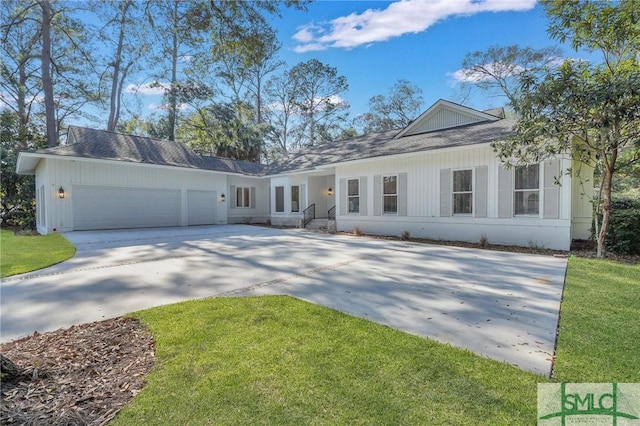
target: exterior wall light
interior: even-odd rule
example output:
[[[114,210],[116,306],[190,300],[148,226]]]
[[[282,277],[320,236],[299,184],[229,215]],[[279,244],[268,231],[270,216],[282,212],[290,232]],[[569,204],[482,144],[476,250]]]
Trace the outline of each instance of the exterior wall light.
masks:
[[[333,191],[331,187],[329,187],[328,190],[328,194],[329,196],[333,195]]]
[[[220,197],[220,201],[223,202],[225,202],[226,198],[225,194],[223,192]]]
[[[60,186],[58,190],[58,198],[62,199],[65,198],[65,192],[62,186]]]

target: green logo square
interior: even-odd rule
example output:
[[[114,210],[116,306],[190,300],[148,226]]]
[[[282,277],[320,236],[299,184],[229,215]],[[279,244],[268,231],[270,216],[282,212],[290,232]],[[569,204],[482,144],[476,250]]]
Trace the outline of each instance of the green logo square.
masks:
[[[550,426],[555,425],[640,425],[640,383],[539,383],[538,388],[538,425]]]

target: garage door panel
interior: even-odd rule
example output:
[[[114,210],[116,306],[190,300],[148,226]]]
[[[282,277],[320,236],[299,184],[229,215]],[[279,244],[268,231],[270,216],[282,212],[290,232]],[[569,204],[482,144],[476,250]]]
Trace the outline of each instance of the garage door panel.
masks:
[[[173,226],[179,226],[181,200],[180,190],[86,186],[73,186],[72,200],[74,229],[79,230]]]
[[[214,191],[192,190],[187,190],[187,205],[188,217],[187,221],[188,225],[211,225],[216,223],[216,205],[217,193]]]

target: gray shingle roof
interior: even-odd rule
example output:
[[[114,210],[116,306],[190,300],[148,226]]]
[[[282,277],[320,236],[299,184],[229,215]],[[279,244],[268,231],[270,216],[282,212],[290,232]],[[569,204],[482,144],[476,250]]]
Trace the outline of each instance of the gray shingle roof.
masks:
[[[70,139],[73,143],[34,151],[39,154],[112,160],[146,164],[162,165],[256,176],[261,176],[309,170],[319,167],[352,161],[394,155],[420,152],[450,147],[467,146],[487,143],[502,139],[513,134],[514,120],[502,119],[396,138],[400,129],[376,133],[312,147],[288,155],[268,165],[219,157],[197,155],[182,143],[123,134],[74,126],[69,127]]]
[[[73,143],[34,151],[42,154],[99,159],[123,161],[135,163],[162,165],[250,175],[261,175],[266,167],[261,164],[218,157],[198,155],[182,143],[165,140],[161,140],[81,127],[69,126],[69,133]]]
[[[266,174],[276,174],[297,171],[308,170],[321,166],[350,161],[393,155],[419,152],[443,148],[481,144],[487,143],[502,139],[513,134],[512,127],[516,123],[512,120],[502,119],[497,121],[485,122],[414,135],[406,136],[394,139],[400,130],[394,130],[362,136],[342,141],[311,147],[288,155],[269,165]]]

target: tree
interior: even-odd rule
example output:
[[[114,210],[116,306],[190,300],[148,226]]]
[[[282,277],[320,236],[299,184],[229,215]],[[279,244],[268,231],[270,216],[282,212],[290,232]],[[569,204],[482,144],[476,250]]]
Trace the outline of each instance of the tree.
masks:
[[[95,74],[92,59],[88,52],[92,49],[86,35],[86,28],[76,19],[71,19],[73,2],[51,2],[47,0],[30,0],[2,3],[2,41],[9,44],[3,47],[2,86],[12,99],[12,109],[17,110],[24,129],[35,116],[44,115],[44,121],[47,132],[48,147],[58,145],[60,125],[70,115],[84,115],[83,106],[97,99],[92,78]],[[39,104],[42,98],[44,107]]]
[[[215,63],[216,74],[230,90],[230,102],[236,104],[251,105],[250,115],[257,126],[263,123],[263,110],[264,86],[267,76],[283,66],[284,62],[276,57],[281,45],[277,39],[275,32],[264,19],[257,19],[247,23],[247,30],[237,34],[233,31],[230,35],[225,31],[217,31],[211,50],[212,54],[211,62]],[[262,154],[262,144],[261,142],[255,157],[252,161],[260,162]],[[246,107],[240,111],[249,111]]]
[[[190,115],[179,128],[179,138],[197,153],[203,155],[212,155],[248,161],[253,161],[259,151],[262,140],[262,131],[255,123],[251,113],[252,107],[245,104],[212,104],[207,107],[201,108]]]
[[[0,49],[0,98],[5,106],[15,113],[18,119],[16,139],[21,142],[21,149],[27,149],[27,134],[33,110],[37,110],[37,101],[41,88],[40,79],[41,71],[38,60],[39,56],[38,47],[40,40],[40,33],[34,8],[29,11],[25,11],[19,19],[16,15],[16,11],[24,4],[19,0],[0,2],[2,21],[7,23],[2,26]],[[14,25],[10,24],[12,20],[18,20]]]
[[[495,96],[505,96],[511,106],[519,96],[519,77],[524,74],[540,76],[544,74],[549,65],[559,60],[561,53],[560,49],[556,47],[549,47],[540,49],[522,48],[516,45],[509,46],[491,46],[487,50],[468,53],[463,60],[462,69],[456,72],[456,78],[462,82],[463,91],[476,88]]]
[[[369,99],[369,111],[361,116],[358,121],[362,122],[363,130],[363,134],[401,128],[405,127],[418,116],[423,105],[422,90],[414,84],[404,79],[398,79],[389,91],[388,96],[381,95],[377,95]]]
[[[109,114],[106,129],[112,132],[117,126],[122,112],[122,93],[126,82],[132,73],[141,68],[143,62],[151,47],[147,37],[151,29],[148,23],[149,4],[130,0],[119,1],[111,0],[98,3],[98,15],[104,24],[98,32],[100,39],[108,53],[105,62],[104,83],[108,88],[104,89]]]
[[[628,162],[636,162],[640,157],[640,65],[637,53],[640,48],[640,16],[635,0],[622,0],[616,3],[602,2],[567,2],[563,0],[542,0],[550,20],[549,33],[563,43],[568,38],[575,49],[583,48],[591,52],[599,51],[604,63],[594,64],[584,61],[567,60],[556,69],[550,69],[543,78],[530,74],[522,75],[521,92],[514,105],[518,118],[515,130],[518,135],[507,141],[494,145],[500,158],[509,163],[531,163],[569,151],[574,158],[586,164],[592,164],[601,169],[602,179],[595,216],[598,258],[604,255],[611,208],[612,183],[621,166],[619,159],[623,151],[631,152]]]
[[[271,77],[267,82],[265,86],[266,101],[270,106],[264,110],[264,119],[266,123],[266,132],[265,136],[268,144],[267,159],[272,160],[278,158],[298,149],[301,145],[302,135],[300,131],[299,116],[295,99],[295,94],[297,90],[295,81],[291,81],[289,71],[284,71]]]
[[[125,120],[120,120],[116,127],[115,131],[126,134],[129,134],[158,139],[168,140],[169,134],[169,127],[167,117],[164,115],[152,114],[150,117],[142,118],[135,116]]]
[[[46,121],[47,146],[52,147],[57,145],[57,129],[55,115],[55,104],[53,88],[53,80],[50,69],[52,56],[51,47],[51,28],[52,14],[50,2],[47,0],[41,0],[39,3],[42,11],[41,30],[42,43],[41,60],[41,74],[44,96],[44,101]]]
[[[340,123],[344,122],[349,105],[341,98],[342,94],[348,90],[348,84],[344,76],[339,76],[336,68],[322,63],[316,59],[312,59],[306,62],[299,63],[289,71],[289,78],[295,88],[293,95],[293,100],[296,107],[303,120],[303,132],[306,146],[312,146],[333,140],[332,134],[336,131],[341,131]]]
[[[23,128],[19,115],[13,111],[5,110],[0,113],[0,163],[2,171],[0,175],[0,221],[3,226],[17,226],[27,229],[35,228],[35,180],[33,176],[19,175],[15,172],[17,157],[20,150],[40,148],[46,145],[45,139],[42,129],[31,126]]]
[[[170,138],[174,140],[178,110],[178,103],[173,88],[179,80],[179,74],[187,75],[191,81],[201,84],[209,71],[206,67],[197,67],[190,64],[193,58],[206,57],[205,50],[209,49],[212,43],[222,44],[216,47],[217,51],[237,51],[238,43],[245,48],[258,46],[263,43],[255,43],[255,29],[267,24],[262,13],[279,15],[281,6],[304,9],[307,1],[294,1],[288,0],[282,3],[265,1],[254,2],[218,0],[182,2],[170,0],[165,0],[159,4],[163,25],[158,27],[160,40],[163,45],[162,53],[157,59],[161,61],[168,60],[169,64],[166,74],[170,75],[169,82],[167,111],[171,133]],[[212,35],[211,40],[206,43],[204,36],[209,31]],[[180,65],[179,60],[184,60],[187,65]],[[210,90],[215,89],[209,85]]]

